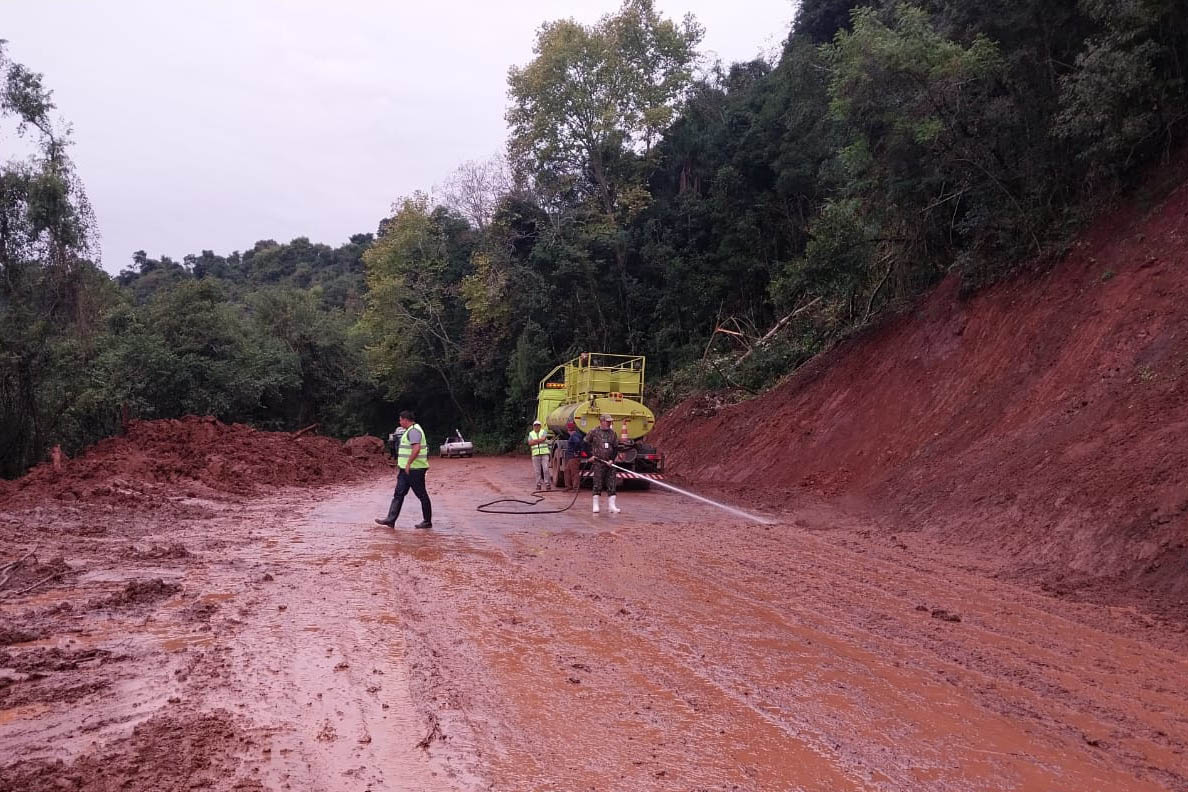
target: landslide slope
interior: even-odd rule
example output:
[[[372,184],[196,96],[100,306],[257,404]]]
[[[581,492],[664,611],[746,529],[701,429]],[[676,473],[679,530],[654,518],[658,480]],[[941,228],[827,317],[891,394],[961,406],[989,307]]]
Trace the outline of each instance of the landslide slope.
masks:
[[[1188,599],[1188,185],[1182,185],[1144,216],[1132,210],[1108,217],[1084,234],[1057,266],[1040,274],[1028,273],[968,299],[960,299],[955,278],[942,283],[915,311],[834,349],[759,398],[714,411],[695,398],[664,415],[654,434],[673,472],[692,483],[738,487],[791,507],[808,495],[857,500],[891,530],[923,530],[944,541],[973,545],[1040,579],[1079,586],[1101,584]]]

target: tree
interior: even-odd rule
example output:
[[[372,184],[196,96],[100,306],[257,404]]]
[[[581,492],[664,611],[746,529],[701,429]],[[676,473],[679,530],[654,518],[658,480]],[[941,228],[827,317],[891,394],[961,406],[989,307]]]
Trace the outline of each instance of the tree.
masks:
[[[394,400],[418,393],[425,404],[432,400],[434,382],[440,384],[459,417],[468,414],[460,400],[458,373],[465,316],[460,283],[468,273],[470,251],[455,242],[469,229],[464,222],[442,210],[433,210],[428,195],[420,193],[401,200],[393,217],[384,222],[382,235],[364,255],[367,272],[368,298],[361,324],[369,339],[366,352],[370,370]]]
[[[1087,164],[1091,185],[1113,179],[1131,170],[1132,164],[1171,144],[1176,127],[1188,117],[1188,26],[1182,5],[1170,0],[1128,0],[1121,2],[1082,0],[1081,5],[1087,14],[1104,28],[1076,57],[1076,69],[1061,80],[1060,107],[1055,130],[1060,139],[1073,143],[1080,159]]]
[[[505,157],[497,155],[485,161],[468,161],[457,167],[441,188],[440,192],[446,206],[468,220],[481,231],[489,224],[500,200],[513,189],[513,180],[509,165]]]
[[[13,476],[41,458],[47,448],[60,438],[61,423],[78,391],[78,375],[66,367],[89,355],[84,338],[113,296],[104,276],[87,256],[97,248],[92,211],[68,154],[69,132],[54,122],[52,93],[42,85],[42,76],[9,59],[0,40],[0,120],[15,120],[18,134],[33,142],[36,151],[26,160],[0,163],[0,475]]]
[[[846,140],[838,153],[841,182],[838,196],[854,200],[832,204],[825,222],[818,222],[814,231],[866,228],[867,236],[838,245],[821,239],[808,251],[826,254],[828,259],[802,267],[801,272],[827,273],[835,259],[852,245],[860,245],[868,260],[866,278],[843,277],[852,318],[857,290],[880,290],[885,283],[892,298],[913,296],[947,267],[956,252],[985,248],[996,253],[1024,239],[1037,248],[1036,223],[1015,167],[1016,116],[1012,99],[1002,91],[1005,64],[996,44],[978,34],[966,46],[939,33],[923,9],[899,4],[886,22],[873,8],[854,11],[852,32],[840,32],[829,49],[831,112],[842,124]],[[851,218],[846,224],[834,222],[841,215]],[[841,260],[852,261],[853,251]]]
[[[571,19],[547,23],[538,31],[532,63],[509,69],[508,81],[512,104],[506,115],[510,126],[509,155],[519,174],[529,174],[547,194],[560,198],[589,199],[610,221],[645,202],[638,177],[632,178],[624,152],[648,152],[675,115],[689,85],[702,30],[691,15],[679,25],[660,17],[650,0],[626,0],[617,14],[605,16],[594,26],[584,26]]]
[[[343,312],[323,308],[320,289],[304,290],[288,287],[271,287],[248,295],[246,299],[256,328],[266,337],[281,341],[295,358],[298,371],[299,387],[283,396],[283,413],[301,427],[319,420],[328,431],[353,423],[337,408],[347,399],[371,389],[366,375],[361,339],[350,333],[350,321]]]

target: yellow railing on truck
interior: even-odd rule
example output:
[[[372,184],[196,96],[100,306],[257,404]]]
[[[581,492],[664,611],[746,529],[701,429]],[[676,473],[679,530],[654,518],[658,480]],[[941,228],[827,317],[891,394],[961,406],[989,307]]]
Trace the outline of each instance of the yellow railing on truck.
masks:
[[[645,379],[646,357],[598,353],[584,353],[554,369],[540,382],[540,390],[557,389],[561,386],[565,392],[564,403],[571,403],[614,394],[642,401]]]

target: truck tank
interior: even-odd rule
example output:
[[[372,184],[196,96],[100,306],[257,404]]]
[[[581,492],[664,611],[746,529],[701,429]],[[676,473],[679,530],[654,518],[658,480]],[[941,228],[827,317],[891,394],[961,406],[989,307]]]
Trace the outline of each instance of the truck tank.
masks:
[[[620,475],[647,480],[662,478],[664,456],[643,441],[655,426],[655,415],[643,402],[645,357],[597,353],[585,353],[554,368],[540,383],[536,417],[559,439],[569,435],[567,426],[571,419],[581,432],[587,433],[598,426],[602,413],[612,415],[612,427],[618,437],[625,432],[631,446],[620,454],[618,462],[633,472]],[[561,450],[555,441],[552,445],[554,473],[558,470]],[[583,462],[584,477],[589,463]]]
[[[605,397],[596,397],[586,402],[561,406],[552,411],[547,417],[546,424],[550,430],[562,436],[568,435],[567,424],[571,419],[582,433],[586,433],[598,426],[600,416],[605,413],[612,416],[612,424],[617,434],[621,434],[625,420],[628,436],[632,440],[639,440],[645,437],[653,428],[655,422],[653,412],[640,402],[628,398],[616,399]]]

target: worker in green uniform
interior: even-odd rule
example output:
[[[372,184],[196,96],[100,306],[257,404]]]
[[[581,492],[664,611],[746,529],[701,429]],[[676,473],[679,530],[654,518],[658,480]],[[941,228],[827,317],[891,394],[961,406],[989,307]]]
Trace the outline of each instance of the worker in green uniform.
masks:
[[[621,449],[618,439],[611,425],[612,419],[611,414],[603,413],[600,417],[600,425],[586,435],[585,440],[592,458],[591,473],[593,492],[593,504],[592,509],[595,514],[600,513],[599,495],[604,488],[608,495],[608,508],[611,513],[617,513],[621,511],[616,505],[617,471],[611,467]]]

